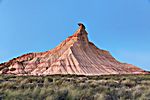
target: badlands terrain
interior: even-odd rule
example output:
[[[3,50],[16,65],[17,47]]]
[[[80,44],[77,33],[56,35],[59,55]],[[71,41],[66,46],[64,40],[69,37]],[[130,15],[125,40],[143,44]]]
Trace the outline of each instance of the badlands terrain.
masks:
[[[147,74],[147,72],[133,65],[125,63],[122,63],[116,60],[108,51],[100,49],[93,44],[95,43],[90,42],[88,38],[88,34],[85,27],[82,23],[79,23],[79,28],[73,35],[69,37],[53,49],[45,52],[35,53],[29,53],[13,59],[7,62],[0,64],[0,74],[5,74],[26,75],[46,75],[65,74],[86,75],[101,75],[120,74]]]
[[[35,53],[29,53],[13,59],[7,62],[0,64],[0,100],[150,100],[150,76],[147,71],[145,71],[133,65],[125,63],[122,63],[118,61],[113,57],[111,55],[108,51],[97,48],[93,43],[88,40],[88,34],[85,29],[84,25],[80,23],[79,28],[73,35],[69,37],[54,49],[45,52]]]

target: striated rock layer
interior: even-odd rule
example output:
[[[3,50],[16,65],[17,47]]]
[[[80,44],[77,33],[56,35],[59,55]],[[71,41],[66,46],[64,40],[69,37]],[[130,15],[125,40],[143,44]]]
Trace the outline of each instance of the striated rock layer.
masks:
[[[89,42],[87,35],[89,34],[86,32],[85,27],[84,25],[80,23],[79,25],[79,29],[73,35],[69,37],[59,45],[55,48],[49,51],[38,53],[29,53],[13,59],[7,62],[0,64],[0,74],[6,74],[27,75],[44,75],[63,74],[67,74],[88,75],[100,75],[119,74],[146,74],[146,71],[143,70],[135,66],[128,64],[119,62],[113,57],[111,55],[108,51],[97,48],[92,42]]]

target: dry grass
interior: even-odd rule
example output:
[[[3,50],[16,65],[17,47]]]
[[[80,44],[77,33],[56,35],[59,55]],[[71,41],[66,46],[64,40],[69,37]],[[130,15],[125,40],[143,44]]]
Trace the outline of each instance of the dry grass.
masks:
[[[0,76],[0,99],[9,100],[11,99],[16,100],[22,100],[26,99],[31,100],[35,99],[36,100],[44,100],[42,99],[49,100],[127,100],[125,99],[132,100],[146,100],[150,99],[150,87],[149,89],[150,83],[150,75],[123,75],[119,76],[115,75],[105,76],[93,76],[85,77],[87,76],[66,75],[60,75],[48,76],[40,77],[42,76],[37,77],[31,76],[17,76],[19,77],[7,75],[2,75],[4,76]]]

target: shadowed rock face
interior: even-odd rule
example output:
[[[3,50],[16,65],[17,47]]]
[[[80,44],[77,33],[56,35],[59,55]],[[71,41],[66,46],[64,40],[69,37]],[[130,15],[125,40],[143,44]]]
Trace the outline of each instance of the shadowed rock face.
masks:
[[[147,73],[143,70],[135,66],[128,64],[122,63],[118,61],[113,57],[111,55],[108,51],[97,48],[92,42],[89,42],[87,35],[89,34],[86,32],[85,27],[82,23],[79,23],[79,28],[73,35],[69,37],[54,49],[45,52],[37,53],[29,53],[13,59],[5,63],[0,64],[0,73],[3,74],[7,74],[28,75],[44,75],[63,74],[67,74],[88,75],[99,75],[118,74],[145,74]]]

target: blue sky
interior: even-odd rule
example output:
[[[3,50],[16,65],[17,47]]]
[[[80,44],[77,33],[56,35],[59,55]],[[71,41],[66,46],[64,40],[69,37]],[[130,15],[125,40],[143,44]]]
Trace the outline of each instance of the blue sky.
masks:
[[[150,70],[150,0],[0,0],[0,63],[7,61],[13,58],[29,52],[40,52],[50,50],[56,46],[62,41],[75,32],[78,27],[77,23],[82,21],[85,25],[89,34],[89,39],[96,44],[99,48],[104,49],[110,51],[113,56],[118,60],[122,62],[127,62],[133,64],[142,68],[146,70]]]

